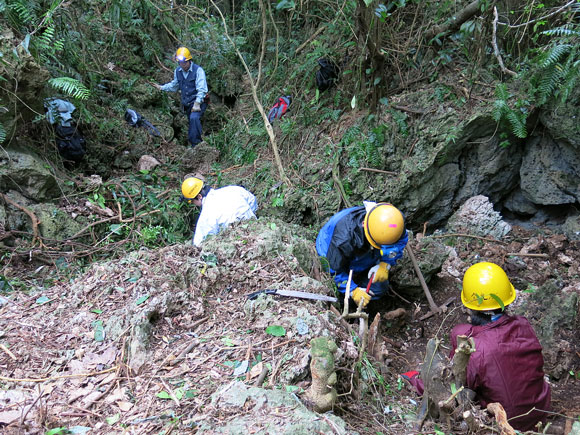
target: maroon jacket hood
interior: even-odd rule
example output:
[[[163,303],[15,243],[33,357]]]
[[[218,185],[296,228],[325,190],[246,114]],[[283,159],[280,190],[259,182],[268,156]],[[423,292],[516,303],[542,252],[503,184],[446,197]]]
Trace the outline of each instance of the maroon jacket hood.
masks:
[[[497,402],[501,403],[507,414],[510,423],[514,428],[522,431],[534,429],[535,424],[539,421],[545,421],[547,414],[536,410],[522,417],[533,408],[549,411],[551,396],[550,386],[544,380],[542,348],[530,323],[525,317],[504,315],[496,321],[482,326],[474,326],[467,324],[461,324],[454,327],[451,333],[452,350],[449,358],[453,357],[458,335],[465,335],[474,339],[476,349],[470,358],[467,370],[467,386],[475,391],[482,407],[486,407],[488,403]]]

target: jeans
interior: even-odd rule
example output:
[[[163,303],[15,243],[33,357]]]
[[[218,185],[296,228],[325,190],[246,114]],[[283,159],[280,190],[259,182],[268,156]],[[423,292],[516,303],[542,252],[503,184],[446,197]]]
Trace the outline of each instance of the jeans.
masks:
[[[189,122],[188,135],[188,140],[192,147],[194,147],[202,141],[202,128],[201,119],[208,105],[205,102],[201,104],[201,111],[197,112],[191,112],[191,106],[187,107],[186,112],[188,115]]]

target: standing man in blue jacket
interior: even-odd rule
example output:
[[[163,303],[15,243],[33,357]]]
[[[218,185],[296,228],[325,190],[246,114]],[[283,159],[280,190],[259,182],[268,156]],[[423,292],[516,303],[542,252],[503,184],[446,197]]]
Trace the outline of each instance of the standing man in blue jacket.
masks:
[[[402,257],[403,251],[408,241],[408,237],[402,213],[393,205],[386,203],[364,202],[363,206],[348,208],[337,213],[321,229],[315,242],[318,255],[327,259],[330,272],[333,276],[339,292],[345,293],[350,270],[354,271],[351,286],[351,297],[358,306],[362,299],[364,307],[372,300],[376,300],[387,294],[389,287],[388,277],[390,268]],[[365,292],[371,278],[370,293]]]
[[[189,119],[188,140],[193,148],[202,141],[202,128],[201,119],[207,107],[206,97],[208,90],[205,72],[202,67],[192,62],[192,57],[190,51],[185,47],[181,47],[177,49],[175,57],[179,65],[174,72],[174,77],[172,81],[163,85],[153,84],[153,86],[162,91],[173,92],[180,91],[182,108]]]

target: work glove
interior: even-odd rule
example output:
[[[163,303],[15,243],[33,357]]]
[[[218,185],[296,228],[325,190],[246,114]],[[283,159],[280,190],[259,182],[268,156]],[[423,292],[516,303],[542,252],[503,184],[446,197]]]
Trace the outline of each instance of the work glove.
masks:
[[[390,265],[384,262],[380,262],[379,264],[371,268],[368,273],[368,279],[371,279],[371,276],[374,274],[373,282],[384,282],[388,280],[389,275]]]
[[[351,297],[353,300],[357,305],[358,306],[362,298],[363,302],[363,307],[367,306],[371,299],[371,295],[367,293],[366,293],[365,289],[358,287],[357,287],[351,292]]]
[[[195,102],[193,105],[193,106],[191,110],[193,112],[200,112],[201,110],[200,104],[199,102]]]

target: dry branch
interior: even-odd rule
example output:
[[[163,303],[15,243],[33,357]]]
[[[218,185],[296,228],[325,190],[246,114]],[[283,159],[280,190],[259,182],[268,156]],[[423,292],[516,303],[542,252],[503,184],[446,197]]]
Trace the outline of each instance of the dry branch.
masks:
[[[498,18],[497,7],[494,6],[494,16],[492,34],[492,44],[494,51],[494,53],[497,59],[499,64],[502,71],[503,72],[515,77],[518,74],[514,72],[505,67],[504,63],[498,48],[497,43],[496,37],[497,29]]]
[[[435,303],[431,295],[417,262],[412,249],[407,243],[406,247],[407,253],[408,253],[414,268],[428,301],[431,311],[435,313],[439,313],[440,309]]]
[[[33,245],[38,241],[42,247],[42,242],[40,238],[38,229],[39,221],[35,214],[31,211],[25,207],[20,205],[9,198],[5,194],[1,193],[0,195],[4,200],[7,203],[22,211],[28,215],[32,222],[33,236]]]
[[[443,24],[432,27],[425,32],[425,37],[428,41],[439,34],[445,34],[459,29],[461,25],[475,15],[480,9],[481,0],[475,0],[469,4],[463,9],[453,16]]]
[[[225,36],[231,44],[243,65],[250,82],[251,91],[254,102],[263,119],[264,125],[269,137],[275,161],[279,171],[280,179],[288,186],[292,185],[285,173],[280,156],[275,136],[273,130],[263,106],[260,101],[257,94],[257,86],[254,80],[247,64],[243,56],[235,43],[231,38],[228,31],[226,20],[220,8],[216,4],[214,0],[210,0],[213,6],[218,12],[221,18],[223,24]],[[265,50],[263,46],[261,50]]]
[[[500,435],[515,435],[516,433],[515,431],[508,422],[506,413],[503,407],[500,403],[491,403],[487,405],[487,410],[495,416],[497,422],[500,429]]]

